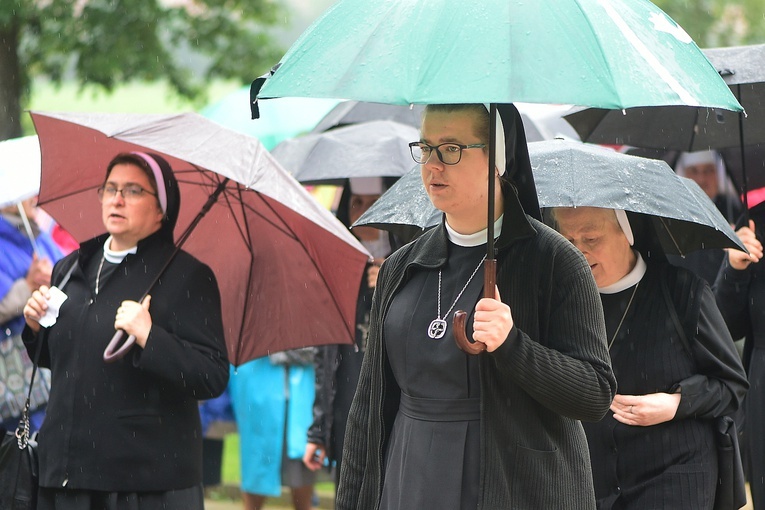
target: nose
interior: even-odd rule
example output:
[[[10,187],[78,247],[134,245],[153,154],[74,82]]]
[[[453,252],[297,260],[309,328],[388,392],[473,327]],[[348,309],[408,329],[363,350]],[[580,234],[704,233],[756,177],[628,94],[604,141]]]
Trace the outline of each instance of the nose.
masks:
[[[434,170],[443,171],[446,165],[441,161],[437,154],[435,150],[432,150],[427,160],[423,163],[421,165],[426,168],[430,170]]]
[[[122,194],[122,190],[117,189],[113,197],[111,199],[112,202],[116,204],[124,204],[125,202],[124,195]]]

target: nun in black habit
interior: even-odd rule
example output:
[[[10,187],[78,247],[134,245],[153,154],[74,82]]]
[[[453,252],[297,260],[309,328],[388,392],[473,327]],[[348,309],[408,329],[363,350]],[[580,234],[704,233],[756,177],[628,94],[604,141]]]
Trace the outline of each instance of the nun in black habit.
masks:
[[[578,251],[541,222],[520,115],[512,105],[501,106],[496,169],[492,176],[496,183],[493,217],[498,272],[494,298],[482,298],[482,264],[486,251],[488,188],[489,112],[479,105],[430,105],[425,109],[420,140],[412,146],[414,160],[421,164],[422,181],[433,204],[445,214],[442,223],[394,253],[382,265],[373,299],[367,350],[348,421],[336,509],[379,509],[553,508],[592,509],[594,497],[587,446],[580,420],[598,421],[607,411],[616,389],[605,343],[602,310],[589,268]],[[475,357],[460,351],[454,341],[452,314],[459,309],[468,311],[468,337],[487,346],[486,352]]]
[[[754,509],[765,509],[765,438],[762,433],[765,428],[765,266],[762,261],[763,251],[761,240],[765,238],[765,188],[749,191],[749,224],[738,229],[737,234],[748,249],[749,254],[736,250],[728,250],[714,284],[714,293],[723,316],[734,338],[745,338],[743,361],[751,387],[745,400],[744,440],[742,444],[745,451],[744,458],[748,464],[747,469]]]
[[[51,390],[47,415],[39,435],[39,510],[156,510],[168,508],[202,510],[205,504],[202,483],[202,437],[198,401],[219,396],[227,386],[229,374],[217,282],[210,268],[182,250],[178,253],[142,303],[138,301],[175,250],[173,232],[180,206],[180,191],[169,164],[159,155],[136,152],[119,154],[109,163],[99,194],[105,233],[83,243],[79,249],[55,264],[51,281],[68,295],[53,326],[42,328],[40,324],[51,292],[44,286],[34,292],[24,309],[26,327],[22,335],[31,358],[41,347],[40,365],[51,369]],[[106,365],[101,356],[117,328],[136,336],[136,344],[124,358]],[[62,281],[71,268],[71,276],[65,285]]]
[[[748,386],[737,352],[707,282],[688,270],[669,265],[646,218],[619,210],[581,207],[553,209],[555,227],[584,254],[595,278],[603,305],[609,349],[619,389],[607,416],[595,423],[584,424],[590,449],[598,510],[623,509],[711,510],[714,504],[718,475],[718,462],[713,424],[715,418],[734,413],[740,406]]]

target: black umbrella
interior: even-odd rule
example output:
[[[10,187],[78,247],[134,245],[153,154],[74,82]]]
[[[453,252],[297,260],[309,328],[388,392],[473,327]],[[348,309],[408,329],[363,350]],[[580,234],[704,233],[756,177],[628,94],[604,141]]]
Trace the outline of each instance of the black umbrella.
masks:
[[[693,181],[676,175],[665,162],[628,155],[597,146],[573,141],[554,140],[529,143],[529,152],[540,204],[542,208],[563,207],[596,207],[620,209],[649,217],[663,252],[682,255],[695,250],[710,248],[744,248],[735,233],[713,203]],[[420,174],[412,171],[401,179],[372,206],[354,225],[372,225],[387,229],[407,232],[422,231],[438,223],[441,215],[430,203],[421,184],[414,186]]]
[[[590,142],[679,151],[692,151],[712,149],[724,150],[726,164],[737,169],[732,176],[743,192],[750,189],[746,169],[749,158],[741,156],[741,148],[765,143],[765,43],[760,45],[707,49],[704,53],[731,89],[746,111],[746,115],[720,109],[674,106],[632,108],[624,110],[584,109],[564,117],[576,130],[583,141]],[[740,159],[737,165],[731,151],[736,148]]]

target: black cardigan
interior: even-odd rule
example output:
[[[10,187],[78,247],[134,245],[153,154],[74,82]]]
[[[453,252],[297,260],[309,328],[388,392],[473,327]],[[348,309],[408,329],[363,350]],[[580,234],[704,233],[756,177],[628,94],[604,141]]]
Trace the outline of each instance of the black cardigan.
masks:
[[[99,295],[94,294],[92,275],[101,258],[105,234],[87,242],[55,266],[52,281],[58,283],[72,263],[78,264],[64,290],[69,297],[62,307],[56,324],[36,335],[27,326],[23,336],[31,357],[39,341],[44,342],[40,365],[51,368],[51,391],[46,418],[39,434],[40,482],[42,487],[84,489],[104,491],[161,491],[186,488],[201,483],[201,459],[202,437],[197,400],[218,396],[227,386],[229,370],[222,326],[220,298],[216,280],[210,268],[183,251],[179,254],[152,290],[151,313],[153,324],[144,350],[137,346],[122,360],[107,365],[102,359],[104,349],[114,333],[114,316],[122,300],[138,300],[172,251],[174,246],[156,233],[139,242],[136,254],[127,256],[109,278],[101,283]]]
[[[593,509],[595,501],[587,444],[580,420],[598,421],[608,410],[617,388],[606,345],[602,307],[591,272],[581,253],[555,231],[524,214],[516,198],[506,196],[503,228],[498,243],[498,284],[503,301],[510,305],[515,323],[506,342],[493,353],[480,354],[481,398],[481,461],[479,509],[537,509],[546,508]],[[387,363],[381,328],[393,296],[406,282],[413,266],[436,269],[446,263],[448,240],[443,223],[392,255],[382,266],[374,296],[368,343],[358,387],[349,416],[336,506],[338,510],[373,510],[379,506],[385,447],[397,411],[400,392]]]

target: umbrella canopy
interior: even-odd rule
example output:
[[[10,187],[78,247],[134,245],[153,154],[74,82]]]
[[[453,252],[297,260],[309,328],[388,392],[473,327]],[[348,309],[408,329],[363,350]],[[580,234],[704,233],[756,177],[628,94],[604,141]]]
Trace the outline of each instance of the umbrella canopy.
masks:
[[[712,248],[743,247],[735,233],[704,192],[692,180],[677,176],[665,162],[628,155],[593,145],[573,141],[554,140],[529,143],[529,152],[541,207],[595,207],[619,209],[650,216],[665,253],[684,254],[697,249]],[[439,222],[442,215],[431,204],[422,186],[418,172],[413,171],[403,177],[382,196],[353,226],[368,225],[404,233],[421,232]]]
[[[357,177],[399,177],[411,169],[415,164],[409,152],[408,143],[419,139],[419,130],[413,127],[392,121],[371,121],[337,128],[321,133],[315,133],[284,141],[275,147],[272,152],[273,157],[299,181],[305,183],[342,184],[343,179]]]
[[[745,146],[765,142],[765,44],[757,45],[703,50],[706,55],[729,86],[748,114],[739,120],[739,114],[719,109],[676,106],[633,108],[621,112],[599,108],[584,109],[565,116],[566,120],[575,128],[583,141],[682,151],[692,151]]]
[[[196,114],[162,115],[94,114],[32,112],[42,151],[42,180],[39,200],[44,209],[80,241],[104,232],[96,189],[103,183],[107,163],[120,151],[152,151],[166,157],[176,174],[183,200],[175,234],[186,230],[215,189],[225,186],[221,195],[182,247],[213,269],[219,284],[229,358],[236,365],[271,352],[311,345],[353,342],[357,292],[368,254],[345,227],[317,203],[271,156],[257,139],[231,131]]]
[[[340,0],[301,35],[259,92],[258,97],[331,97],[402,105],[415,104],[482,102],[522,102],[574,104],[610,108],[621,108],[659,104],[685,104],[740,109],[733,96],[691,38],[659,8],[647,0],[566,0],[454,2],[450,0],[393,0],[382,2],[363,0]]]
[[[243,87],[201,110],[200,114],[232,130],[258,138],[268,151],[282,141],[311,131],[317,123],[340,102],[334,99],[281,98],[263,106],[263,114],[262,118],[254,122],[249,118],[248,111],[250,100],[250,87]]]
[[[595,145],[569,141],[556,140],[528,144],[541,207],[594,207],[618,209],[650,216],[662,247],[666,253],[683,255],[691,251],[708,248],[744,248],[729,224],[702,190],[692,180],[677,176],[664,161],[627,155]]]
[[[37,135],[7,140],[0,142],[0,183],[0,208],[32,197],[38,194],[40,183],[40,149]]]
[[[415,105],[404,106],[379,103],[372,103],[360,101],[343,101],[336,106],[313,128],[312,133],[320,133],[338,127],[377,120],[387,120],[419,128],[423,107]]]

